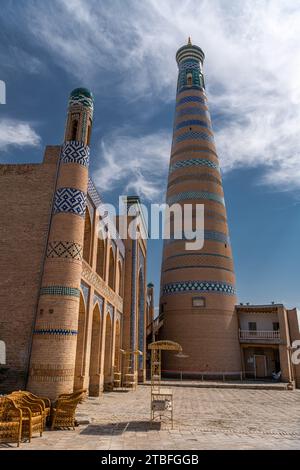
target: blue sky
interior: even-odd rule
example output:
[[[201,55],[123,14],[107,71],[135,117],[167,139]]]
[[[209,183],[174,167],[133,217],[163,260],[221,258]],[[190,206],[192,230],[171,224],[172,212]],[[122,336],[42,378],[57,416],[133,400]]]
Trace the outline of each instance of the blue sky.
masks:
[[[53,0],[49,2],[35,1],[1,0],[0,21],[0,79],[5,81],[7,89],[7,105],[0,105],[0,163],[40,162],[45,144],[60,144],[63,137],[68,94],[74,88],[82,85],[91,89],[95,99],[95,113],[91,149],[91,174],[106,202],[116,203],[119,194],[139,194],[144,202],[163,202],[170,150],[177,74],[175,55],[177,49],[186,42],[188,36],[205,51],[204,73],[218,152],[220,157],[236,272],[239,301],[256,303],[283,302],[289,306],[300,306],[299,272],[300,190],[300,2],[272,1],[157,0],[139,1]],[[149,240],[148,279],[155,283],[157,295],[159,288],[161,242]]]

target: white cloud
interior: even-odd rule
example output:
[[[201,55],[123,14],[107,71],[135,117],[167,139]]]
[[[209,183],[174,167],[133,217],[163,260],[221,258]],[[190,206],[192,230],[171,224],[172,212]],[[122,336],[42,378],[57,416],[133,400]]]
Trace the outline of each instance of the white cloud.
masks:
[[[236,168],[264,165],[263,182],[283,188],[300,188],[300,85],[300,3],[281,0],[235,0],[231,1],[213,0],[164,0],[99,2],[95,0],[58,0],[47,4],[29,4],[30,27],[40,43],[53,53],[53,58],[71,74],[103,93],[121,93],[130,100],[150,98],[168,102],[174,99],[176,80],[175,52],[191,34],[193,42],[201,46],[206,53],[205,70],[208,95],[210,100],[217,145],[223,169],[227,171]],[[137,178],[150,192],[155,183],[142,172]],[[142,150],[138,158],[144,158]],[[124,175],[116,170],[116,175]]]
[[[44,67],[41,61],[36,57],[27,52],[20,47],[11,45],[7,47],[0,50],[0,61],[2,68],[12,68],[18,70],[19,72],[24,70],[26,72],[32,74],[37,74],[41,72]]]
[[[102,192],[110,191],[116,189],[122,190],[123,194],[136,194],[148,200],[155,201],[161,201],[163,197],[163,189],[166,182],[166,172],[169,158],[170,140],[170,135],[163,132],[144,136],[130,137],[119,130],[119,132],[111,135],[105,140],[102,140],[100,148],[101,154],[101,164],[93,175],[94,182]]]
[[[7,119],[0,119],[0,151],[4,151],[8,149],[9,146],[15,146],[19,147],[28,146],[38,146],[40,143],[40,138],[33,128],[28,123],[15,120]]]

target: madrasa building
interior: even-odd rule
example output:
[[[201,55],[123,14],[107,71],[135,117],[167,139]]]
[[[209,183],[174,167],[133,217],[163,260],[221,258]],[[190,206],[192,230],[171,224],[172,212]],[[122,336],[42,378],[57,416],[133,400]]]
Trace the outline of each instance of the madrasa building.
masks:
[[[46,147],[42,164],[0,164],[1,200],[0,297],[0,338],[6,349],[6,362],[0,369],[0,392],[27,388],[34,393],[55,398],[61,393],[68,393],[78,389],[88,389],[90,395],[97,396],[104,390],[120,385],[121,367],[126,367],[127,379],[131,386],[145,377],[146,285],[146,260],[147,248],[142,218],[136,225],[137,239],[122,239],[117,235],[109,238],[107,225],[100,215],[102,200],[89,174],[90,140],[93,122],[93,97],[88,89],[79,88],[72,91],[69,99],[64,141],[63,145]],[[126,207],[140,206],[139,197],[129,197]]]

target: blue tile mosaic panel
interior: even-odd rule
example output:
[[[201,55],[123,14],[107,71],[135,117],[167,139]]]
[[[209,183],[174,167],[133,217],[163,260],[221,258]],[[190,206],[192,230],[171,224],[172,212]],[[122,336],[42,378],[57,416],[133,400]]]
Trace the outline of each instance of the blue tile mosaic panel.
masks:
[[[58,188],[55,194],[53,212],[54,214],[63,213],[71,213],[83,217],[85,216],[86,202],[86,194],[79,190],[74,188]]]
[[[89,153],[90,155],[89,147],[82,144],[82,142],[74,141],[68,141],[63,144],[61,155],[61,161],[64,163],[74,163],[79,164],[83,166],[88,167],[89,163]]]
[[[90,109],[92,115],[94,106],[93,103],[93,99],[89,97],[82,93],[78,92],[76,95],[72,95],[69,99],[69,106],[79,105],[84,106]]]
[[[207,103],[205,99],[201,97],[197,96],[187,96],[178,100],[176,106],[179,106],[183,104],[193,102],[200,103],[206,105]]]
[[[189,131],[180,135],[175,138],[175,142],[178,143],[191,139],[196,140],[203,140],[212,143],[214,143],[214,140],[213,136],[208,134],[204,132],[190,131]]]
[[[76,288],[63,286],[55,285],[57,286],[50,286],[42,287],[40,290],[40,295],[67,296],[80,297],[80,290]]]
[[[212,293],[220,293],[230,295],[235,295],[236,291],[233,285],[217,281],[205,281],[189,280],[187,281],[181,281],[170,283],[165,284],[163,287],[163,294],[173,294],[190,292],[192,291]]]
[[[55,328],[57,329],[47,328],[49,329],[45,329],[41,328],[43,329],[36,329],[34,330],[34,334],[43,335],[51,335],[70,336],[75,336],[79,333],[78,332],[77,330],[63,329]]]
[[[179,161],[174,164],[170,166],[170,170],[169,172],[170,174],[174,171],[178,169],[183,168],[197,166],[204,166],[209,167],[215,169],[219,171],[219,165],[218,165],[211,161],[207,159],[189,159],[185,160]]]
[[[175,130],[182,129],[180,128],[197,125],[203,127],[205,127],[211,129],[211,127],[210,123],[201,120],[197,120],[193,119],[195,120],[191,120],[183,121],[181,122],[176,125]]]

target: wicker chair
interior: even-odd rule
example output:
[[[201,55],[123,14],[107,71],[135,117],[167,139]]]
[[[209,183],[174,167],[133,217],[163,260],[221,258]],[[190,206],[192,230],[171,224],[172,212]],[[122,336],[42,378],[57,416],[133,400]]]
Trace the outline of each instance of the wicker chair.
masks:
[[[62,397],[58,399],[54,406],[52,410],[52,419],[51,430],[54,430],[56,428],[71,428],[75,429],[75,415],[76,409],[78,404],[82,402],[85,394],[81,392],[77,397],[70,398]]]
[[[29,402],[34,404],[35,403],[39,404],[42,408],[43,412],[43,426],[45,429],[47,417],[50,417],[51,405],[51,400],[45,397],[40,397],[35,395],[30,392],[26,391],[21,391],[21,390],[17,392],[12,392],[11,396],[19,395],[23,395]]]
[[[42,436],[44,422],[44,418],[42,406],[37,403],[30,402],[25,395],[19,392],[15,392],[7,397],[12,400],[16,406],[22,410],[22,438],[28,438],[30,443],[33,433],[38,432]]]
[[[60,394],[58,397],[58,399],[63,398],[71,399],[75,399],[79,397],[80,397],[81,401],[78,403],[81,403],[86,397],[87,389],[80,389],[78,390],[68,394]]]
[[[0,397],[0,443],[15,443],[16,441],[18,448],[21,440],[22,426],[22,410],[16,407],[16,406],[12,400],[6,397]]]

